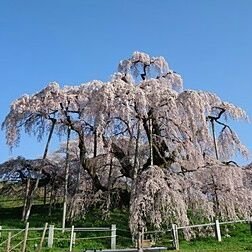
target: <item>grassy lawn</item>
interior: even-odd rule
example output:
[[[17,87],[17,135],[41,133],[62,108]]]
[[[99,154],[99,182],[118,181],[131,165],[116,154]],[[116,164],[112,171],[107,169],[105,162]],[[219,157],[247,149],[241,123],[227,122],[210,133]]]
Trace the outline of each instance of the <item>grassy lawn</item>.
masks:
[[[199,238],[189,241],[185,241],[180,233],[180,251],[185,252],[198,251],[196,252],[207,251],[217,251],[221,252],[230,251],[252,251],[252,235],[248,224],[230,224],[222,227],[222,242],[217,242],[214,237],[204,238]],[[117,247],[121,248],[132,247],[131,235],[130,235],[128,227],[128,215],[126,211],[113,211],[107,220],[103,220],[100,211],[94,210],[88,212],[85,219],[73,222],[74,227],[111,227],[111,224],[116,224],[117,228]],[[4,228],[24,228],[25,224],[20,221],[22,212],[22,201],[6,201],[6,199],[0,199],[0,225]],[[32,213],[29,221],[30,227],[43,227],[46,221],[47,222],[56,226],[54,227],[61,227],[62,215],[62,208],[59,204],[53,211],[52,216],[48,217],[48,205],[43,205],[41,201],[37,201],[35,206],[32,209]],[[73,251],[84,251],[84,249],[101,249],[110,247],[110,238],[93,239],[92,237],[99,236],[110,236],[110,232],[86,232],[76,234],[77,241]],[[42,251],[60,252],[68,251],[69,245],[70,232],[63,233],[60,231],[55,231],[55,237],[60,239],[55,239],[53,249],[46,248],[46,240],[43,247],[45,247]],[[32,251],[36,251],[35,246],[39,244],[42,231],[30,231],[29,236],[28,247],[27,252]],[[169,247],[172,245],[168,241],[170,238],[168,233],[157,243],[160,245]],[[2,232],[2,236],[0,238],[0,243],[4,241],[7,237],[7,232]],[[5,251],[5,248],[1,247],[0,251]],[[15,251],[21,251],[18,247]],[[23,234],[19,239],[23,239]],[[69,223],[68,227],[72,226]]]
[[[87,213],[85,219],[79,220],[72,223],[76,227],[106,227],[110,228],[112,224],[116,224],[117,228],[117,243],[118,247],[127,247],[131,246],[131,236],[128,227],[128,216],[126,212],[118,211],[113,211],[107,220],[103,220],[100,211],[93,210]],[[0,198],[0,225],[3,229],[10,228],[17,228],[24,229],[26,224],[21,221],[22,209],[22,201],[13,200],[13,201]],[[43,205],[41,201],[37,202],[32,208],[29,224],[30,227],[44,227],[46,221],[50,225],[60,228],[62,224],[62,208],[59,204],[52,212],[52,216],[48,217],[48,205]],[[82,232],[76,233],[76,244],[73,251],[82,251],[85,249],[99,249],[110,248],[110,239],[111,231],[103,231],[101,232]],[[70,240],[70,232],[66,232],[63,234],[60,230],[55,230],[54,235],[55,239],[53,249],[44,248],[42,251],[68,251]],[[28,241],[28,247],[27,251],[35,251],[36,246],[39,244],[42,231],[29,231],[29,237],[30,241]],[[0,238],[0,243],[7,239],[8,232],[2,232],[2,236]],[[23,239],[24,232],[17,238],[17,242],[13,241],[13,246]],[[3,248],[0,247],[0,251],[5,251],[5,247]],[[98,236],[102,238],[99,239],[93,239]],[[67,227],[71,227],[71,225],[67,223]],[[20,251],[20,247],[18,249],[12,251]],[[47,239],[44,246],[46,247]],[[14,235],[17,232],[13,232]]]
[[[222,238],[222,242],[218,242],[214,237],[206,238],[199,238],[188,242],[183,240],[184,241],[180,241],[180,249],[182,252],[189,251],[193,251],[197,252],[204,251],[220,251],[218,252],[227,251],[252,251],[252,235],[250,230],[250,226],[247,224],[230,224],[227,226],[229,231],[227,236],[223,235]],[[222,233],[225,233],[223,229]]]

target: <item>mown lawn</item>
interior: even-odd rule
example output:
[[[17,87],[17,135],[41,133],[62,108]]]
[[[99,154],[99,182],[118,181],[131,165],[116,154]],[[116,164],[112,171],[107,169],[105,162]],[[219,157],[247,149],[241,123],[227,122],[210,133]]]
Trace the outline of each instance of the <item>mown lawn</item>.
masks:
[[[180,233],[180,251],[184,252],[219,251],[217,252],[234,251],[252,251],[252,236],[249,224],[230,224],[222,227],[222,242],[217,242],[214,237],[203,238],[199,238],[189,241],[185,241],[182,236]],[[128,216],[127,211],[121,211],[117,210],[112,212],[110,216],[107,220],[103,220],[101,212],[94,209],[92,211],[88,212],[85,219],[79,220],[72,223],[77,227],[111,227],[112,224],[116,224],[117,228],[117,246],[121,248],[132,247],[131,235],[130,235],[128,227]],[[25,224],[20,221],[22,212],[22,201],[10,201],[6,201],[6,199],[0,198],[0,225],[4,228],[24,228]],[[30,227],[43,227],[46,221],[47,222],[56,226],[54,227],[60,227],[62,219],[62,208],[59,204],[53,211],[52,216],[48,217],[48,205],[42,205],[42,202],[37,201],[35,206],[33,206],[31,216],[29,221]],[[85,233],[77,233],[77,239],[81,238],[82,240],[77,241],[73,251],[84,251],[84,249],[97,249],[97,250],[110,247],[110,238],[92,239],[95,236],[110,236],[110,232],[94,233],[96,232],[87,232]],[[60,252],[68,251],[70,234],[69,232],[63,233],[60,231],[55,231],[55,237],[60,238],[59,240],[55,240],[53,249],[46,248],[46,240],[43,247],[45,247],[42,251]],[[36,251],[36,247],[39,243],[42,231],[33,231],[29,233],[29,239],[33,239],[28,242],[28,247],[27,252],[32,251]],[[168,242],[169,239],[168,234],[161,240],[159,240],[158,245],[164,245],[171,248],[171,243]],[[2,236],[0,238],[0,243],[7,238],[7,232],[2,232]],[[0,251],[5,251],[5,248],[1,247]],[[15,251],[21,251],[18,247]],[[68,227],[72,226],[69,223]]]
[[[119,247],[127,247],[131,246],[131,236],[128,227],[128,216],[126,211],[113,211],[106,220],[102,219],[102,212],[94,209],[86,214],[85,219],[79,220],[72,223],[76,227],[106,227],[110,228],[112,224],[116,224],[117,228],[117,243]],[[13,199],[13,201],[5,198],[0,198],[0,225],[3,229],[10,228],[17,228],[24,229],[26,224],[21,221],[22,209],[22,201]],[[42,201],[38,202],[32,208],[32,213],[29,220],[29,227],[44,227],[46,222],[50,225],[60,228],[62,224],[62,207],[59,203],[53,211],[51,216],[48,216],[48,205],[43,206]],[[85,249],[100,249],[109,248],[111,240],[110,239],[111,232],[109,231],[101,232],[84,232],[76,234],[76,244],[73,251],[82,251]],[[68,251],[70,240],[70,232],[65,232],[63,235],[61,231],[55,230],[54,237],[59,238],[54,240],[54,248],[52,249],[45,248],[41,251]],[[28,247],[27,251],[35,251],[36,246],[39,244],[42,231],[31,231],[28,238],[33,240],[28,241]],[[2,232],[0,239],[0,243],[7,239],[8,232]],[[20,241],[23,237],[23,234],[17,237]],[[71,223],[67,223],[67,227],[71,227]],[[102,237],[99,239],[93,239],[97,236]],[[5,251],[5,247],[0,249],[0,251]],[[47,239],[44,243],[46,248]],[[15,251],[20,251],[20,249],[12,250]],[[14,246],[18,241],[13,243]],[[13,231],[14,235],[17,231]]]
[[[206,238],[200,238],[190,241],[180,241],[180,248],[182,252],[189,251],[193,251],[197,252],[204,251],[216,251],[220,252],[224,251],[234,251],[232,252],[241,251],[252,251],[252,236],[249,224],[230,224],[225,226],[227,230],[228,228],[228,233],[226,233],[223,227],[222,230],[222,242],[218,242],[214,237]]]

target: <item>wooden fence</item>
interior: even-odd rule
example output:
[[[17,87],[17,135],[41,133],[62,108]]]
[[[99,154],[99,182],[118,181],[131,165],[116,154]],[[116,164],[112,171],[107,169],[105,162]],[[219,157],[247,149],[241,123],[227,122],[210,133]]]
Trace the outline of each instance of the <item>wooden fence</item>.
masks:
[[[198,228],[210,226],[214,226],[215,232],[215,236],[218,242],[220,242],[222,241],[222,237],[221,232],[220,225],[232,224],[239,223],[247,223],[250,225],[251,235],[252,233],[252,218],[250,218],[246,220],[236,220],[223,222],[219,222],[219,220],[215,220],[215,222],[202,224],[192,225],[179,227],[175,224],[172,225],[172,229],[171,229],[173,241],[174,248],[175,250],[179,250],[179,241],[178,230],[188,229],[193,228]]]
[[[111,227],[85,228],[80,228],[72,226],[71,228],[67,228],[63,229],[54,227],[54,225],[48,225],[47,222],[43,228],[29,228],[29,223],[27,223],[25,229],[3,229],[0,225],[0,238],[4,232],[8,232],[8,238],[3,241],[0,245],[0,251],[10,252],[15,251],[25,252],[26,250],[27,242],[33,240],[37,240],[39,244],[36,243],[36,248],[35,246],[34,251],[39,252],[43,249],[43,245],[47,240],[47,247],[52,248],[55,240],[62,240],[69,241],[69,251],[72,252],[75,244],[77,240],[81,240],[100,239],[109,238],[112,250],[116,248],[116,225],[112,225]],[[106,233],[110,232],[110,235],[97,236],[91,237],[76,238],[76,232],[106,232]],[[57,238],[55,235],[55,231],[59,231],[62,233],[70,232],[70,238]],[[34,231],[42,232],[41,236],[34,238],[29,238],[29,232]]]
[[[214,227],[215,235],[217,241],[220,242],[222,241],[222,236],[220,226],[223,225],[227,224],[244,223],[249,223],[251,232],[252,235],[252,218],[247,219],[249,220],[235,220],[231,221],[221,222],[219,220],[215,220],[215,222],[209,223],[200,224],[184,226],[180,226],[180,227],[175,224],[171,224],[171,229],[154,231],[143,232],[138,234],[138,236],[140,240],[137,245],[139,247],[144,248],[146,243],[150,245],[151,244],[151,240],[146,240],[146,236],[150,234],[155,234],[162,233],[168,235],[170,232],[171,238],[172,239],[168,240],[166,235],[166,240],[172,244],[172,246],[168,248],[170,249],[179,250],[179,238],[178,231],[180,230],[187,229],[191,229],[205,227],[213,226]]]
[[[55,240],[65,240],[69,242],[69,251],[72,252],[74,246],[78,240],[102,239],[110,239],[110,249],[105,251],[117,251],[116,246],[117,228],[114,224],[109,227],[88,228],[78,227],[73,226],[65,229],[54,227],[54,225],[48,225],[47,222],[43,228],[30,228],[27,222],[25,229],[3,229],[0,225],[0,238],[4,232],[8,233],[8,238],[3,241],[0,245],[0,251],[4,251],[8,252],[13,251],[20,251],[25,252],[26,248],[27,242],[33,240],[37,240],[38,242],[36,247],[33,251],[40,252],[46,242],[48,248],[52,248]],[[157,233],[170,233],[172,238],[173,239],[169,240],[172,244],[173,249],[179,250],[179,237],[178,232],[179,230],[214,226],[215,231],[215,235],[218,242],[221,242],[222,240],[220,225],[240,223],[250,223],[251,234],[252,232],[252,217],[247,220],[238,220],[222,222],[216,221],[211,223],[207,223],[187,226],[183,226],[179,227],[173,223],[171,229],[154,231],[151,231],[139,234],[138,241],[139,242],[135,245],[143,251],[154,245],[150,240],[146,240],[145,237],[150,234]],[[88,237],[76,237],[76,232],[105,232],[111,235],[107,235]],[[57,231],[63,233],[70,232],[70,237],[66,238],[67,237],[62,238],[56,237],[55,232]],[[42,232],[42,234],[35,238],[29,238],[29,232],[34,231]],[[165,247],[156,247],[156,251],[159,251],[165,249]],[[15,238],[19,236],[19,240]]]

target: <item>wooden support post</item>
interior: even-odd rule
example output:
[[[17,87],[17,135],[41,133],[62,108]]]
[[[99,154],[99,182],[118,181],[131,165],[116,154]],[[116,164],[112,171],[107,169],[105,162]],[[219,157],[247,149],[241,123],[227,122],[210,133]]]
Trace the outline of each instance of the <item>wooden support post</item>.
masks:
[[[112,224],[111,229],[111,249],[116,249],[116,225],[114,224]]]
[[[42,235],[39,246],[37,251],[40,252],[43,246],[43,243],[45,238],[46,230],[47,232],[48,223],[45,223],[45,227],[44,227]]]
[[[76,240],[76,232],[74,232],[73,235],[73,246],[75,246]]]
[[[143,252],[143,247],[144,233],[144,229],[142,228],[143,229],[139,229],[138,233],[137,242],[137,246],[138,252]]]
[[[25,252],[26,250],[26,245],[28,236],[29,226],[29,222],[26,223],[26,224],[24,236],[23,245],[22,252]]]
[[[63,210],[62,227],[62,232],[63,234],[65,230],[66,220],[67,204],[68,194],[68,187],[69,169],[69,143],[71,130],[70,126],[68,126],[67,135],[66,156],[65,167],[65,173],[64,190],[64,195]]]
[[[175,249],[175,250],[179,250],[179,244],[178,231],[177,226],[176,224],[172,224],[172,231],[173,245]]]
[[[43,200],[44,202],[43,201],[44,205],[46,205],[47,193],[47,185],[45,185],[44,188],[44,198]]]
[[[66,203],[67,199],[67,196],[64,196],[63,208],[63,212],[62,227],[62,233],[66,232],[65,231],[66,219],[67,205],[67,201]]]
[[[150,143],[150,165],[153,166],[153,159],[154,161],[153,154],[153,121],[151,117],[149,123],[150,137],[150,141],[149,139]]]
[[[221,242],[222,238],[221,240],[221,234],[219,220],[216,219],[215,222],[215,229],[216,239],[219,241],[217,242]]]
[[[252,217],[250,217],[249,219],[250,231],[252,235]]]
[[[49,227],[48,242],[48,248],[52,248],[53,244],[54,234],[54,225],[50,225]]]
[[[11,250],[11,232],[9,232],[8,235],[8,239],[7,243],[6,252],[10,252]]]
[[[74,226],[72,226],[71,231],[70,242],[70,246],[69,251],[72,252],[73,243],[74,233]]]

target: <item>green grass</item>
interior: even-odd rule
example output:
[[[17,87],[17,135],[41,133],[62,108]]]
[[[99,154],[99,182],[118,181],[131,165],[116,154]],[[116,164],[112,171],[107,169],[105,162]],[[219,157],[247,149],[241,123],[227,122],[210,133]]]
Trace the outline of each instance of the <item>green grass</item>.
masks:
[[[216,251],[220,252],[231,251],[235,252],[242,251],[252,251],[252,235],[248,224],[230,224],[225,227],[229,229],[225,236],[225,232],[224,227],[222,230],[222,242],[218,242],[214,237],[202,238],[198,238],[194,240],[190,241],[180,241],[180,249],[182,252],[191,251],[199,252],[202,251]]]
[[[111,212],[110,217],[105,220],[102,219],[101,211],[94,210],[87,212],[85,219],[79,220],[72,223],[76,227],[106,227],[110,228],[112,224],[117,224],[117,241],[118,247],[127,247],[131,246],[131,237],[128,227],[128,217],[127,212],[115,210],[116,211]],[[14,199],[11,201],[1,197],[0,202],[0,224],[3,229],[10,228],[17,228],[24,229],[26,224],[21,221],[22,207],[22,201],[17,201]],[[48,205],[43,205],[41,201],[35,203],[40,203],[32,207],[31,215],[29,221],[29,227],[44,227],[45,223],[52,224],[56,227],[60,228],[62,224],[62,206],[58,205],[52,212],[52,216],[48,217]],[[92,237],[101,236],[111,236],[110,230],[105,232],[78,232],[75,237],[82,240],[77,241],[73,251],[82,251],[85,249],[101,249],[110,247],[110,238],[92,239]],[[63,235],[61,231],[55,230],[54,237],[59,239],[55,239],[53,249],[46,248],[42,251],[68,251],[70,238],[70,232],[65,232]],[[28,241],[28,247],[27,251],[35,251],[35,245],[40,243],[40,239]],[[42,231],[29,231],[29,239],[41,238]],[[7,239],[8,232],[2,232],[2,237],[0,237],[0,243]],[[17,239],[22,240],[24,234],[23,232]],[[4,248],[0,248],[0,252],[5,250]],[[71,227],[71,225],[67,223],[67,227]],[[15,245],[18,241],[13,241]],[[20,251],[19,247],[18,249],[13,251]]]
[[[206,251],[227,252],[231,251],[235,252],[244,251],[252,251],[252,235],[248,224],[235,224],[222,226],[222,242],[217,242],[214,237],[203,238],[199,237],[196,239],[189,241],[185,241],[182,234],[180,234],[180,251],[185,252],[198,251],[196,252]],[[116,210],[112,212],[109,218],[105,220],[103,220],[101,211],[95,209],[89,211],[84,219],[76,221],[72,224],[76,227],[111,227],[112,224],[116,224],[117,228],[117,247],[121,248],[130,247],[132,246],[131,236],[128,227],[128,215],[127,211]],[[22,212],[22,201],[8,201],[6,199],[0,198],[0,225],[4,228],[24,228],[25,224],[20,221]],[[53,224],[57,227],[61,227],[62,215],[62,208],[60,204],[53,210],[51,218],[48,215],[48,205],[44,206],[41,201],[36,201],[37,205],[33,206],[29,222],[30,227],[43,227],[46,222]],[[97,236],[109,236],[111,232],[101,232],[99,233],[91,232],[77,233],[77,238],[88,238],[90,240],[85,240],[77,241],[73,251],[82,251],[85,249],[95,249],[110,248],[110,238],[96,240],[90,238]],[[69,240],[55,240],[53,249],[46,248],[46,241],[45,244],[45,248],[41,251],[60,252],[68,251],[69,245],[70,232],[63,233],[60,231],[55,231],[55,237]],[[31,239],[40,238],[28,242],[28,247],[27,252],[35,251],[35,244],[39,244],[40,239],[42,232],[34,231],[28,233]],[[162,235],[157,244],[169,247],[172,245],[168,240],[170,239],[170,233]],[[0,243],[7,238],[7,232],[2,232],[2,237],[0,237]],[[16,252],[20,251],[20,248],[12,251]],[[23,234],[18,238],[23,240]],[[4,248],[0,248],[0,252],[5,250]],[[68,228],[72,225],[68,224]]]

